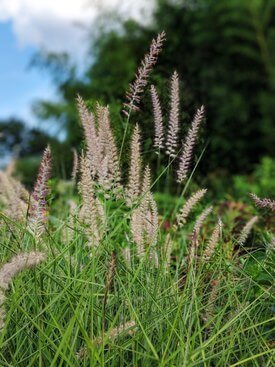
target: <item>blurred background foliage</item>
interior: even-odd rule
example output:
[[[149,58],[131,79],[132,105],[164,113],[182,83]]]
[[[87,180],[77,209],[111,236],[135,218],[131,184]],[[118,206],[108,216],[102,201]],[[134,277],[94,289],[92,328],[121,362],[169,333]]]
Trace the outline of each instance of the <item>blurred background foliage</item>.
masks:
[[[166,30],[167,42],[150,81],[156,85],[160,94],[164,112],[169,112],[169,79],[173,71],[177,70],[181,79],[181,106],[182,134],[186,131],[196,108],[203,103],[206,107],[207,117],[199,145],[199,154],[206,145],[206,151],[195,176],[218,191],[230,190],[241,194],[250,190],[260,194],[274,193],[275,119],[275,0],[189,0],[157,0],[157,5],[150,25],[145,26],[132,21],[125,22],[114,30],[101,30],[96,40],[91,36],[90,53],[84,63],[84,72],[80,72],[66,54],[55,54],[42,52],[32,60],[32,65],[45,70],[51,74],[60,99],[52,101],[35,101],[34,112],[39,119],[59,126],[65,134],[65,139],[59,141],[34,131],[26,132],[19,122],[10,125],[10,136],[14,133],[15,144],[20,146],[19,157],[24,157],[29,170],[30,162],[25,157],[35,155],[46,145],[46,140],[55,146],[56,156],[56,173],[64,178],[69,176],[72,157],[71,148],[81,146],[82,137],[76,109],[75,98],[78,93],[93,106],[96,100],[109,105],[118,142],[121,142],[124,125],[121,108],[128,85],[132,80],[140,60],[147,50],[151,40],[160,30]],[[131,119],[141,124],[146,148],[153,136],[152,110],[148,90],[142,99],[141,111]],[[156,157],[148,151],[153,167],[156,167]],[[24,160],[20,167],[23,177],[29,176],[24,170]],[[243,174],[251,175],[254,171],[255,175],[250,179],[241,178]],[[5,129],[5,123],[1,122],[1,130]]]

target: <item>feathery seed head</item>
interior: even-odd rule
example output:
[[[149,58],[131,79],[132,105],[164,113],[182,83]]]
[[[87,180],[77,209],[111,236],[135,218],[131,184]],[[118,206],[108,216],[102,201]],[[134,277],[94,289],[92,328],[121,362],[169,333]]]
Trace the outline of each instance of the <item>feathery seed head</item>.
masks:
[[[199,109],[198,109],[193,120],[184,143],[183,148],[182,155],[181,153],[179,167],[177,173],[178,177],[177,182],[181,183],[186,179],[190,165],[193,152],[194,146],[195,145],[198,133],[201,122],[204,116],[204,106],[203,106]]]
[[[132,205],[138,197],[140,192],[141,176],[140,178],[141,172],[141,158],[140,135],[140,130],[137,124],[132,135],[131,150],[131,157],[128,184],[126,192],[126,202],[128,206],[132,206]]]
[[[189,249],[188,258],[188,263],[192,262],[195,258],[196,253],[198,245],[198,238],[200,230],[202,226],[208,215],[212,212],[213,208],[213,206],[210,206],[203,210],[203,211],[199,216],[196,221],[194,227],[192,235],[192,239],[191,244]]]
[[[24,221],[26,218],[29,198],[29,194],[26,189],[22,186],[20,182],[8,175],[4,172],[0,170],[0,201],[4,206],[3,212],[12,219],[16,221]]]
[[[15,194],[18,197],[23,201],[26,203],[28,203],[29,202],[30,194],[22,184],[16,179],[14,177],[8,176],[8,180],[11,187],[12,187]]]
[[[189,264],[194,261],[196,255],[198,244],[198,238],[200,230],[202,226],[208,215],[212,212],[213,208],[213,206],[210,206],[203,210],[203,211],[199,216],[196,221],[194,227],[192,235],[192,240],[189,248],[188,257],[188,262]]]
[[[149,198],[147,215],[144,218],[145,221],[146,239],[147,244],[151,246],[155,246],[157,244],[158,232],[158,210],[157,205],[155,201],[151,192],[150,193]]]
[[[155,87],[156,86],[151,85],[151,96],[153,108],[154,122],[155,130],[154,147],[159,150],[158,151],[164,148],[164,131],[163,122],[162,111],[157,91]]]
[[[177,225],[180,229],[186,222],[186,219],[191,211],[194,207],[203,197],[206,194],[207,190],[208,189],[203,189],[199,190],[190,197],[186,202],[182,208],[177,216]]]
[[[167,139],[166,144],[166,151],[167,155],[171,158],[175,158],[178,141],[179,123],[179,103],[180,105],[179,96],[179,80],[177,72],[175,71],[172,76],[171,81],[171,89],[170,96],[171,100],[170,105],[171,105],[170,110],[169,122]]]
[[[72,240],[75,233],[76,220],[75,219],[78,213],[78,208],[76,202],[70,199],[68,203],[69,205],[69,214],[67,223],[68,223],[64,228],[63,234],[64,238],[64,242],[69,242]]]
[[[275,200],[273,200],[269,198],[260,198],[256,195],[252,193],[250,193],[250,196],[254,202],[257,207],[262,208],[267,208],[271,210],[271,211],[275,211]]]
[[[274,235],[271,239],[271,240],[268,244],[266,250],[266,254],[269,255],[275,252],[275,237]]]
[[[129,85],[129,90],[126,95],[126,99],[127,101],[124,105],[123,111],[128,117],[131,111],[135,111],[139,109],[139,105],[142,93],[148,82],[149,75],[157,61],[159,53],[161,52],[162,48],[165,38],[165,32],[161,32],[163,33],[158,34],[157,38],[152,40],[149,51],[145,56],[142,62],[140,67],[138,69],[135,80],[132,84]]]
[[[131,217],[130,227],[133,240],[137,246],[136,248],[138,257],[141,258],[143,257],[145,253],[144,240],[144,219],[142,210],[141,206],[133,209]]]
[[[249,220],[243,228],[241,232],[237,241],[239,245],[244,245],[254,225],[258,220],[258,218],[256,215]]]
[[[30,206],[28,220],[28,225],[30,230],[38,237],[44,233],[47,220],[47,209],[46,200],[49,193],[49,189],[48,182],[50,178],[51,174],[52,162],[51,151],[49,145],[45,150],[43,155],[34,189],[31,195],[30,202]]]
[[[144,171],[143,183],[142,184],[142,193],[144,194],[150,191],[151,183],[151,171],[149,165],[147,164]]]
[[[212,212],[213,208],[213,206],[210,206],[203,210],[203,211],[199,216],[196,221],[194,227],[193,231],[193,235],[197,236],[198,235],[201,228],[208,215]]]
[[[150,259],[153,263],[153,265],[157,268],[159,268],[159,258],[158,253],[155,249],[151,248],[150,251]]]
[[[20,253],[12,257],[11,260],[3,265],[0,270],[0,286],[3,290],[7,290],[13,278],[20,272],[25,269],[30,268],[39,264],[46,259],[46,255],[42,252],[36,251],[32,251],[28,253]]]
[[[158,230],[158,213],[156,204],[151,193],[149,193],[147,197],[143,197],[143,198],[139,206],[133,210],[131,218],[131,231],[133,240],[137,246],[137,253],[138,257],[142,258],[145,253],[145,246],[155,246],[157,242]]]
[[[212,286],[207,302],[203,316],[204,321],[208,322],[213,316],[215,309],[215,303],[218,297],[220,289],[221,283],[221,279],[219,278],[212,282]]]
[[[141,198],[142,196],[141,202],[141,206],[146,207],[144,206],[148,206],[151,192],[150,193],[151,185],[151,173],[149,165],[146,165],[143,175],[143,178],[141,190]]]
[[[78,168],[79,162],[77,161],[79,161],[77,152],[75,148],[72,149],[73,153],[73,161],[72,176],[72,180],[75,184],[76,180],[76,178],[78,170],[79,166]]]
[[[167,271],[170,268],[171,260],[172,247],[173,243],[171,237],[172,236],[168,233],[166,237],[164,249],[164,253],[165,267]]]
[[[6,315],[5,306],[4,308],[4,303],[6,299],[5,295],[5,291],[9,288],[11,282],[14,277],[23,270],[29,268],[33,267],[39,264],[46,259],[46,255],[44,253],[36,251],[32,251],[28,253],[20,253],[12,257],[7,263],[3,264],[0,270],[0,328],[1,330],[4,326]]]
[[[113,281],[114,275],[115,275],[116,261],[116,256],[114,252],[113,252],[111,256],[110,262],[109,262],[108,266],[108,270],[106,278],[105,288],[108,289],[109,289]]]
[[[93,247],[97,247],[102,239],[104,233],[105,221],[105,216],[103,207],[99,200],[95,198],[94,186],[94,182],[92,178],[90,170],[90,166],[87,158],[81,155],[81,177],[79,185],[79,189],[81,194],[82,200],[82,207],[79,215],[81,220],[85,225],[85,233],[88,239],[88,246]]]
[[[117,327],[114,328],[107,332],[107,334],[110,340],[112,340],[116,338],[122,334],[122,333],[126,333],[128,335],[133,335],[135,332],[134,328],[138,327],[137,326],[135,321],[129,321],[127,322],[122,324]]]
[[[77,104],[82,126],[83,126],[85,139],[87,150],[86,154],[90,165],[90,169],[93,176],[96,175],[99,165],[99,154],[97,134],[94,117],[92,113],[88,109],[85,104],[84,100],[78,95],[77,98]]]
[[[105,332],[105,336],[104,337],[106,341],[112,341],[117,338],[123,335],[133,335],[136,333],[137,329],[137,325],[135,321],[129,321],[125,323],[124,323]],[[77,352],[77,356],[80,360],[81,359],[85,357],[87,353],[87,348],[83,347]],[[103,341],[102,337],[98,337],[93,341],[95,345],[100,345]]]
[[[131,219],[131,231],[133,239],[137,246],[137,254],[140,258],[144,256],[145,250],[145,246],[150,246],[154,247],[156,245],[158,236],[158,212],[156,203],[151,192],[149,192],[144,196],[142,197],[140,205],[136,208],[133,209]]]
[[[131,252],[129,247],[128,246],[122,249],[122,255],[127,266],[130,267],[131,265]]]
[[[121,187],[120,183],[121,179],[121,175],[120,171],[118,154],[115,139],[111,128],[110,119],[109,108],[98,105],[97,107],[98,129],[98,143],[100,151],[100,160],[101,164],[105,159],[107,165],[106,170],[106,174],[104,178],[100,178],[104,181],[105,180],[108,187],[115,189],[120,189]],[[102,172],[99,168],[98,173],[99,179]]]
[[[30,198],[30,194],[28,190],[26,190],[24,186],[17,180],[13,177],[9,176],[8,178],[11,186],[13,189],[16,195],[17,196],[23,201],[26,203],[28,203]]]
[[[80,159],[80,172],[81,174],[79,184],[79,191],[82,197],[83,203],[87,203],[89,202],[89,198],[94,196],[94,191],[93,189],[94,185],[94,181],[92,180],[88,158],[85,156],[83,152],[82,153]]]
[[[203,256],[204,260],[209,260],[213,254],[218,243],[220,235],[221,235],[222,227],[222,222],[220,218],[219,218],[217,223],[214,229],[207,245],[204,251]]]

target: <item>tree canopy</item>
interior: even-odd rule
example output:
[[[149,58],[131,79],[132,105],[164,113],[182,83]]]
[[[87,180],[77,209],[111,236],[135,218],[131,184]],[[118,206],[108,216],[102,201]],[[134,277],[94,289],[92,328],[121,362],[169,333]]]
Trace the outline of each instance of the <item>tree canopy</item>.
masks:
[[[200,169],[202,173],[211,170],[221,169],[232,172],[249,172],[262,155],[275,156],[275,106],[274,102],[275,80],[275,16],[275,3],[271,0],[226,0],[222,1],[208,0],[184,1],[158,0],[151,25],[143,26],[133,21],[128,21],[123,24],[123,30],[102,33],[96,41],[91,43],[91,56],[86,60],[84,73],[81,77],[65,55],[42,55],[38,64],[46,66],[53,75],[60,98],[58,101],[41,101],[36,104],[35,111],[40,118],[57,121],[66,129],[68,145],[76,145],[81,138],[75,103],[75,98],[78,93],[93,105],[97,100],[110,105],[114,125],[119,140],[122,125],[120,112],[128,84],[133,78],[135,71],[153,36],[164,29],[167,35],[167,42],[150,81],[156,85],[160,94],[164,112],[169,110],[169,78],[174,70],[178,71],[181,81],[182,130],[186,130],[197,106],[204,104],[206,108],[207,120],[202,145],[209,141],[207,149],[207,158]],[[140,121],[146,132],[146,137],[153,136],[152,115],[144,113],[142,107],[135,119]],[[142,101],[146,105],[150,102],[147,91]]]

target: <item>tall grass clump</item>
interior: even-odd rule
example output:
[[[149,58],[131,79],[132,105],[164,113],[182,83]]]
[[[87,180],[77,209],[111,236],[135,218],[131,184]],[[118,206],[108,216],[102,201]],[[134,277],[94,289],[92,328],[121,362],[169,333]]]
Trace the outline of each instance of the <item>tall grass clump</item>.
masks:
[[[138,71],[135,80],[130,86],[123,109],[126,116],[126,128],[133,132],[128,145],[125,132],[122,142],[117,142],[112,130],[108,107],[97,104],[94,111],[90,111],[81,97],[77,96],[77,104],[84,135],[84,151],[73,150],[74,162],[70,184],[71,192],[62,199],[49,191],[53,184],[50,180],[52,155],[49,147],[45,150],[33,192],[29,194],[20,183],[6,172],[0,172],[1,228],[0,306],[1,340],[0,366],[188,366],[233,366],[272,366],[274,361],[274,299],[272,291],[273,284],[274,240],[270,233],[261,234],[262,247],[253,247],[252,229],[259,217],[251,216],[246,223],[238,223],[237,230],[232,232],[223,210],[207,198],[207,189],[198,189],[190,194],[190,174],[196,141],[205,112],[203,107],[197,111],[185,138],[180,137],[180,107],[178,95],[179,76],[176,72],[172,75],[170,90],[171,99],[168,123],[166,128],[156,86],[151,87],[155,132],[153,143],[158,152],[164,149],[169,157],[169,164],[160,175],[171,169],[177,182],[180,194],[174,198],[172,210],[164,210],[159,207],[155,188],[160,177],[152,177],[150,166],[144,160],[143,134],[133,113],[138,109],[152,69],[162,48],[165,34],[161,33],[153,42]],[[121,158],[123,154],[129,154],[127,173],[122,170]],[[254,264],[264,275],[264,281],[249,271]],[[262,204],[257,200],[258,206],[271,207],[271,200]]]

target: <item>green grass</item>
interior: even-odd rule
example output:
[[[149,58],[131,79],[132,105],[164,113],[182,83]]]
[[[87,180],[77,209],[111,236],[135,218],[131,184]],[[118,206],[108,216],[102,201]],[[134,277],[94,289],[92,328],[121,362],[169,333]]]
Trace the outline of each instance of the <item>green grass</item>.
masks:
[[[51,164],[50,147],[45,150],[34,191],[27,204],[27,195],[6,173],[1,173],[0,181],[0,258],[1,264],[8,262],[14,255],[36,249],[44,252],[48,258],[38,266],[21,272],[14,278],[5,294],[7,298],[0,306],[0,321],[6,309],[5,325],[0,332],[0,367],[91,367],[95,366],[120,367],[126,366],[147,367],[273,367],[275,363],[274,347],[275,341],[274,265],[275,253],[271,240],[274,234],[272,213],[266,214],[267,231],[263,230],[264,219],[258,222],[255,230],[243,246],[237,242],[242,228],[255,214],[255,209],[242,201],[249,191],[272,192],[273,160],[265,159],[255,172],[256,182],[248,182],[241,177],[212,176],[212,196],[207,194],[194,209],[182,229],[176,230],[175,221],[179,209],[198,188],[193,182],[193,175],[206,150],[208,143],[198,156],[184,187],[173,183],[181,156],[187,167],[182,167],[180,177],[189,166],[203,113],[197,114],[190,125],[185,139],[179,136],[170,140],[182,141],[180,149],[174,142],[166,141],[165,146],[173,145],[177,153],[175,159],[161,154],[152,160],[157,178],[150,183],[149,171],[143,165],[154,153],[150,143],[153,137],[141,137],[136,127],[134,135],[130,140],[130,117],[148,80],[148,76],[162,43],[158,45],[152,44],[149,55],[144,59],[127,99],[130,105],[127,119],[119,125],[124,128],[122,142],[117,150],[109,119],[108,108],[97,106],[94,121],[82,98],[77,99],[86,145],[84,149],[86,156],[80,159],[80,179],[81,203],[72,182],[57,182],[55,178],[48,182]],[[172,102],[167,136],[177,130],[178,102],[176,77],[170,98]],[[219,217],[223,220],[222,235],[216,229],[215,250],[209,260],[203,260],[203,253]],[[198,232],[194,232],[194,222],[206,207],[215,207]],[[38,229],[43,231],[48,183],[52,193],[47,203],[50,213],[45,233],[40,237]],[[230,195],[225,202],[218,193],[224,193],[225,187],[232,186],[230,194],[237,192],[238,202],[232,201]],[[69,210],[72,199],[79,208],[83,203],[85,219],[78,210],[73,215]],[[131,249],[131,263],[127,263],[122,253],[126,247]],[[172,242],[172,256],[167,259],[167,238],[169,234]],[[108,189],[117,181],[121,169],[123,186],[117,185],[113,191]],[[132,186],[134,194],[128,195],[125,183],[127,177]],[[98,247],[87,247],[88,240],[100,243]],[[135,235],[131,232],[134,216],[137,229]],[[129,195],[131,200],[130,208],[124,204]],[[25,211],[23,216],[18,215],[15,208]],[[14,218],[21,218],[23,223],[10,219],[7,214]],[[137,251],[138,246],[134,240],[147,251]],[[97,230],[96,240],[90,230]],[[130,322],[132,326],[128,328],[122,327]],[[157,252],[158,265],[153,256]],[[4,290],[0,288],[0,299]],[[158,217],[154,199],[159,211]],[[0,287],[6,283],[0,280]],[[150,191],[153,187],[154,198]]]
[[[265,252],[264,247],[270,237],[261,235],[262,247],[251,251],[249,245],[242,249],[241,256],[234,250],[235,240],[221,242],[210,262],[203,262],[199,258],[187,268],[182,261],[185,257],[193,221],[174,236],[173,254],[170,270],[165,269],[165,256],[161,257],[159,267],[154,267],[148,253],[142,261],[133,256],[131,266],[127,266],[120,251],[129,241],[125,233],[129,232],[129,215],[118,209],[119,205],[113,207],[106,204],[109,220],[107,232],[98,250],[87,248],[82,226],[76,222],[73,238],[67,239],[68,213],[64,203],[68,197],[56,201],[48,230],[39,243],[20,226],[4,217],[1,229],[1,261],[5,262],[16,252],[42,247],[48,255],[47,261],[34,269],[24,271],[13,282],[5,304],[7,315],[5,326],[0,335],[0,366],[60,366],[163,366],[205,366],[245,366],[270,367],[274,365],[274,299],[272,295],[274,252]],[[111,329],[128,321],[135,321],[136,325],[131,336],[126,331],[113,340],[108,337]],[[115,269],[110,286],[106,287],[112,253],[116,256]],[[205,245],[206,233],[212,230],[213,225],[210,221],[204,229],[200,242],[200,249]],[[159,234],[158,251],[163,254],[165,230],[161,229]],[[87,348],[85,356],[79,360],[76,353],[83,347]],[[214,285],[218,283],[216,295],[212,300],[210,295]],[[170,215],[172,209],[168,208],[162,217]],[[158,194],[158,201],[169,201]],[[94,340],[101,337],[102,341],[98,343]],[[173,200],[171,208],[178,204]],[[224,238],[229,237],[225,230]]]

